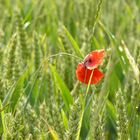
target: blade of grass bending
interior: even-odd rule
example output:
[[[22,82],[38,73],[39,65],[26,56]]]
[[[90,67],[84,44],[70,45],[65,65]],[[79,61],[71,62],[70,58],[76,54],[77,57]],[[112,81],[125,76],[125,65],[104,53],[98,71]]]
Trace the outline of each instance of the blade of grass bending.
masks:
[[[72,57],[77,59],[84,60],[82,58],[69,53],[62,52],[60,53],[54,54],[47,57],[46,59],[49,60],[49,59],[57,56],[61,56],[64,55]]]
[[[50,66],[49,64],[52,73],[56,80],[56,85],[57,83],[61,91],[62,95],[62,97],[66,106],[67,110],[71,109],[70,108],[70,104],[74,103],[73,102],[73,99],[68,88],[64,82],[59,75],[55,68],[55,67],[50,64]]]
[[[71,43],[73,48],[74,48],[74,50],[77,55],[78,56],[82,58],[83,58],[83,56],[78,45],[72,36],[64,25],[63,24],[63,28],[66,34],[66,35]]]

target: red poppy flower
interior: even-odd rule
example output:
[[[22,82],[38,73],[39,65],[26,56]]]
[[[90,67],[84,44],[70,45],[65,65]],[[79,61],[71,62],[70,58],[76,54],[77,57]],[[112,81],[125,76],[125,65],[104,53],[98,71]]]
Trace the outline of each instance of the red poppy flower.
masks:
[[[102,63],[105,53],[104,50],[95,50],[97,51],[93,51],[90,53],[85,57],[83,62],[78,64],[76,71],[76,75],[78,80],[86,84],[89,84],[87,83],[92,84],[97,84],[104,76],[104,74],[103,73],[99,71],[97,67]],[[91,76],[91,80],[90,83],[89,82]],[[93,74],[92,72],[93,70]]]
[[[97,51],[93,51],[87,55],[84,59],[84,63],[87,68],[89,69],[93,69],[98,67],[102,62],[105,54],[105,51],[103,50],[95,50]]]

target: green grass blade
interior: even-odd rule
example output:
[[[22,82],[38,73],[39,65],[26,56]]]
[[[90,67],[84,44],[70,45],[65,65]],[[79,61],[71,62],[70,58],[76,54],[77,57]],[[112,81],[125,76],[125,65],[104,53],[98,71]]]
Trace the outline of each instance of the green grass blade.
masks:
[[[26,78],[28,74],[28,70],[27,69],[19,79],[17,82],[13,91],[11,94],[10,103],[11,101],[10,106],[13,113],[15,110],[15,108],[17,104],[22,92],[21,91],[23,87],[25,78]]]
[[[67,130],[68,128],[68,119],[63,109],[62,108],[61,113],[63,120],[64,125]]]
[[[64,30],[66,34],[66,35],[71,43],[74,50],[77,55],[78,56],[82,58],[83,58],[83,56],[78,45],[74,39],[65,26],[63,26]]]
[[[62,95],[62,97],[66,106],[67,110],[69,110],[70,104],[74,103],[73,102],[73,99],[68,88],[64,82],[61,78],[57,71],[56,71],[55,67],[54,67],[51,65],[50,64],[51,71],[56,80],[56,85],[57,83],[61,91]]]
[[[7,103],[8,105],[8,101],[9,102],[13,92],[16,84],[14,83],[9,90],[2,103],[2,104],[4,107]]]
[[[105,27],[101,21],[98,22],[100,26],[107,34],[110,40],[111,41],[113,42],[111,43],[117,44],[117,41],[114,35]]]
[[[78,126],[78,132],[77,130],[76,140],[79,140],[80,138],[80,134],[82,126],[83,119],[84,115],[84,108],[83,108],[80,118]]]

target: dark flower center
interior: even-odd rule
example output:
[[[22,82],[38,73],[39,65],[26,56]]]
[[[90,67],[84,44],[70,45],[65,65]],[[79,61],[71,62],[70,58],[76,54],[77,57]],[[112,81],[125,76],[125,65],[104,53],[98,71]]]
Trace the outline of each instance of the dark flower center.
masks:
[[[90,63],[93,61],[90,59],[87,61]]]
[[[89,60],[84,61],[84,66],[87,67],[87,65],[91,64],[92,63],[92,59],[87,59]]]

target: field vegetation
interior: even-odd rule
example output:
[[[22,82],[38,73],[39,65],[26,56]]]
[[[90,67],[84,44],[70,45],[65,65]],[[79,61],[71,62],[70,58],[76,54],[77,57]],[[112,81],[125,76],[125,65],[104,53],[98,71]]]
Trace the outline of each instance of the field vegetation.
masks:
[[[0,139],[5,140],[140,140],[140,49],[140,0],[0,0]],[[85,56],[94,50],[100,50],[105,49],[105,56],[103,62],[99,67],[104,74],[104,78],[96,85],[89,85],[79,82],[76,76],[76,70],[78,63],[82,62]]]

